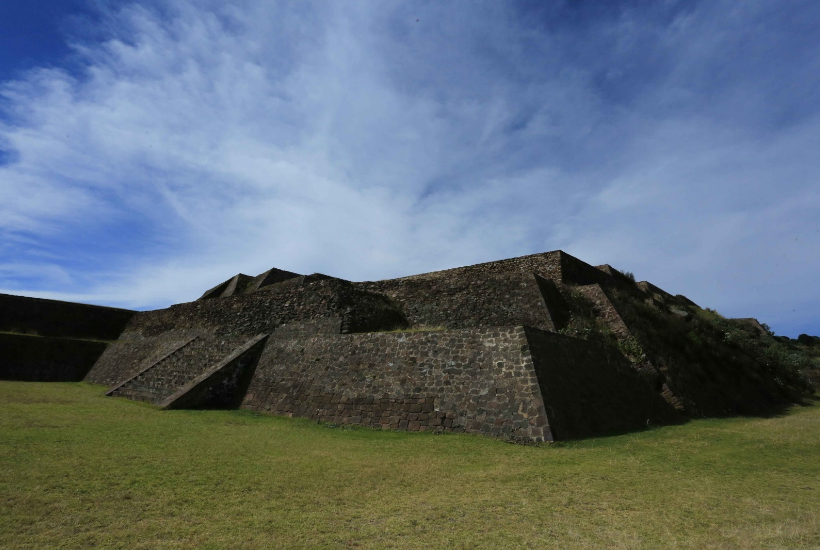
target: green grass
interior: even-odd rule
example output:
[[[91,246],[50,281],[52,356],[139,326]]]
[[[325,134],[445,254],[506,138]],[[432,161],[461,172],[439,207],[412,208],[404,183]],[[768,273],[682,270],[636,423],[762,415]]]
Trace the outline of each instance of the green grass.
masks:
[[[480,436],[416,434],[360,429],[333,429],[303,420],[258,416],[242,411],[160,411],[150,405],[103,397],[103,387],[76,383],[0,382],[0,548],[385,548],[506,548],[510,547],[615,548],[820,548],[820,404],[794,408],[782,417],[706,420],[629,435],[538,447],[515,446]]]

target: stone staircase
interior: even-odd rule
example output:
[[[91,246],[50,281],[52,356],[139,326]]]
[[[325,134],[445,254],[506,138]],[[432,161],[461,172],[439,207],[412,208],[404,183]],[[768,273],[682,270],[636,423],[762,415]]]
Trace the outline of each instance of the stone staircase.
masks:
[[[221,359],[231,354],[231,352],[246,343],[250,338],[246,336],[238,337],[230,337],[207,335],[200,335],[188,341],[169,354],[145,368],[135,376],[110,390],[106,395],[121,397],[158,404],[162,402],[202,374]]]

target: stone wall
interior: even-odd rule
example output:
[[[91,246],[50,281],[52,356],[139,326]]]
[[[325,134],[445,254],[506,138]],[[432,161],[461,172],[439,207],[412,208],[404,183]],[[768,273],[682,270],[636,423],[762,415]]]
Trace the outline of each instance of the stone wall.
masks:
[[[233,277],[206,291],[198,300],[212,299],[229,296],[235,293],[227,289],[231,288],[235,291],[239,283],[240,279],[244,281],[252,280],[252,278],[243,274],[238,274]]]
[[[261,274],[253,277],[240,273],[208,290],[198,300],[212,299],[231,296],[253,292],[261,288],[293,278],[302,277],[298,274],[273,268]]]
[[[144,368],[166,354],[170,353],[198,334],[196,331],[168,331],[158,336],[152,337],[145,337],[136,333],[126,333],[117,341],[108,346],[85,377],[85,381],[108,386],[118,385],[133,377]]]
[[[82,379],[106,348],[106,343],[102,342],[11,334],[0,334],[0,379],[5,380],[38,381],[78,381]]]
[[[340,317],[329,317],[325,318],[319,318],[293,321],[279,325],[276,329],[277,336],[284,338],[306,338],[326,334],[341,334],[343,319]]]
[[[0,332],[26,333],[52,337],[109,340],[115,340],[135,313],[135,311],[76,303],[0,294]]]
[[[684,412],[691,416],[707,416],[731,414],[759,414],[794,400],[792,390],[774,369],[776,364],[757,351],[757,346],[750,348],[728,338],[725,323],[681,309],[682,305],[673,301],[671,308],[665,302],[647,301],[644,293],[625,292],[620,289],[608,292],[621,316],[648,359],[664,377],[664,393],[671,392]],[[674,297],[664,299],[679,300]]]
[[[664,302],[674,301],[674,297],[669,293],[647,281],[641,281],[636,283],[636,286],[657,301]]]
[[[243,404],[243,408],[337,423],[348,423],[393,429],[447,431],[477,433],[524,441],[550,441],[551,437],[532,362],[521,352],[526,343],[523,327],[485,328],[484,329],[342,335],[324,335],[298,340],[270,337],[260,359]]]
[[[619,339],[627,338],[631,336],[629,330],[612,302],[599,284],[592,284],[583,286],[577,287],[577,291],[583,295],[594,304],[598,316],[615,335]]]
[[[463,278],[478,275],[509,273],[537,273],[543,277],[559,281],[561,277],[561,251],[554,251],[489,262],[414,275],[380,282],[387,282],[401,280],[445,278],[456,277]]]
[[[234,276],[230,281],[227,287],[223,292],[223,296],[230,296],[244,293],[247,288],[251,285],[254,280],[255,279],[252,277],[241,273]]]
[[[530,273],[477,273],[456,269],[450,277],[410,278],[357,284],[363,288],[387,295],[398,303],[411,327],[428,327],[464,328],[525,325],[550,330],[555,328],[534,275]]]
[[[604,265],[595,266],[597,269],[605,273],[610,276],[615,280],[622,284],[631,285],[636,284],[634,280],[626,276],[624,273],[608,264],[602,264]]]
[[[597,283],[604,285],[612,284],[616,283],[619,279],[610,275],[575,257],[558,250],[558,255],[560,259],[561,273],[560,282],[566,284],[585,285]]]
[[[550,317],[550,326],[544,327],[547,330],[558,331],[566,327],[571,317],[571,312],[567,302],[563,296],[558,284],[551,280],[535,275],[534,276],[542,298]],[[537,326],[534,328],[542,328]]]
[[[562,251],[558,250],[548,252],[524,256],[503,260],[478,264],[405,277],[391,281],[401,280],[447,278],[470,278],[487,274],[534,273],[547,279],[568,284],[591,284],[597,282],[605,283],[611,278],[608,274]]]
[[[579,293],[587,299],[593,306],[593,313],[597,320],[603,323],[613,336],[620,348],[635,369],[650,385],[658,393],[668,402],[677,409],[682,409],[683,405],[670,386],[665,372],[658,368],[645,354],[626,323],[618,311],[610,296],[616,292],[612,286],[603,287],[599,284],[587,285],[567,288]],[[618,284],[618,293],[632,296],[637,300],[646,300],[646,295],[631,284]]]
[[[257,335],[208,368],[163,401],[159,403],[160,407],[167,409],[192,408],[236,408],[244,397],[249,383],[268,335]]]
[[[240,336],[229,337],[204,334],[194,338],[153,364],[145,365],[142,371],[111,391],[111,395],[125,396],[131,399],[151,402],[156,404],[163,401],[184,386],[248,341],[248,337]]]
[[[670,305],[682,305],[696,307],[700,308],[696,303],[684,296],[679,294],[674,296],[653,284],[646,281],[642,281],[635,283],[635,286],[657,301]]]
[[[340,330],[355,332],[375,330],[389,330],[406,326],[406,322],[400,312],[388,298],[357,288],[347,281],[325,277],[296,277],[267,287],[250,294],[203,300],[175,305],[166,309],[138,313],[128,325],[126,331],[148,337],[158,335],[170,330],[196,330],[212,332],[219,334],[240,334],[251,335],[273,332],[279,325],[312,319],[342,319]]]
[[[300,277],[299,274],[275,268],[271,268],[271,269],[253,278],[253,282],[248,285],[247,291],[252,292],[264,287],[282,282],[293,278]]]
[[[272,335],[264,349],[242,404],[243,408],[334,423],[416,431],[429,429],[484,434],[521,442],[579,438],[637,429],[677,421],[677,412],[656,393],[615,348],[524,326],[457,330],[347,335],[321,335],[306,339],[288,339]]]
[[[555,439],[574,439],[640,429],[649,425],[668,424],[677,420],[677,412],[643,380],[628,361],[614,347],[528,328],[525,333],[549,421],[550,428]]]
[[[330,422],[409,430],[437,430],[478,433],[520,441],[581,438],[676,421],[675,406],[690,415],[756,412],[788,398],[769,365],[725,341],[724,331],[696,314],[693,303],[681,296],[673,296],[648,283],[636,283],[608,265],[594,267],[561,251],[556,251],[384,281],[354,283],[319,274],[304,276],[275,269],[253,278],[239,274],[205,294],[209,299],[133,315],[121,338],[101,356],[85,380],[112,385],[122,384],[152,366],[160,365],[133,384],[136,398],[176,400],[176,393],[187,396],[180,403],[190,406],[229,402],[245,388],[241,373],[253,371],[242,404],[245,408]],[[235,346],[268,336],[258,361]],[[194,336],[201,340],[187,351],[180,351]],[[197,345],[200,349],[204,361],[189,356]],[[555,330],[588,338],[583,340],[557,334]],[[416,331],[387,332],[412,326]],[[231,356],[215,361],[233,347]],[[224,349],[214,343],[231,341]]]
[[[544,253],[389,280],[357,283],[358,287],[389,296],[400,305],[409,323],[415,327],[432,327],[463,328],[522,325],[547,330],[556,330],[556,314],[560,325],[562,310],[551,307],[550,300],[554,295],[554,283],[585,285],[597,283],[612,284],[617,280],[607,273],[561,251]]]

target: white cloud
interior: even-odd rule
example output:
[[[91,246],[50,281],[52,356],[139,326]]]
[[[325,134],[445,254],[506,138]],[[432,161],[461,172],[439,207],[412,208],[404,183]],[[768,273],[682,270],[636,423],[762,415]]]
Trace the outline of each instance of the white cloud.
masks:
[[[5,121],[0,127],[0,144],[17,159],[0,167],[0,266],[23,266],[44,276],[0,268],[3,291],[134,307],[156,307],[192,298],[238,271],[255,274],[274,266],[301,272],[319,271],[352,279],[385,278],[562,247],[591,263],[613,263],[706,305],[788,324],[791,302],[817,304],[820,298],[809,275],[818,268],[820,234],[812,234],[817,202],[817,112],[809,112],[802,123],[770,129],[721,118],[721,109],[731,114],[738,92],[729,82],[713,92],[720,104],[696,112],[704,94],[702,66],[713,67],[733,35],[702,9],[681,14],[673,24],[652,26],[631,11],[618,21],[594,21],[590,29],[547,32],[524,24],[505,8],[492,3],[467,12],[452,5],[251,3],[231,7],[170,1],[156,11],[132,6],[105,14],[108,39],[74,44],[84,70],[43,69],[3,85]],[[645,54],[647,40],[664,56],[663,69],[634,76],[624,103],[618,91]],[[764,90],[757,90],[741,108],[766,110]],[[735,17],[756,18],[760,12],[750,8]],[[619,46],[611,51],[601,45],[611,37]]]

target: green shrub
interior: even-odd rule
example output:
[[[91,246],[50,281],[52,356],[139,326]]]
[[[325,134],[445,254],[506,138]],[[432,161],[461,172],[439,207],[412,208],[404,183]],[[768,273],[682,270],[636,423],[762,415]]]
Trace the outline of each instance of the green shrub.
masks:
[[[558,330],[560,334],[589,340],[615,343],[616,338],[607,325],[601,320],[595,304],[576,288],[561,291],[566,303],[569,315],[569,319],[565,327]]]
[[[646,354],[638,341],[634,338],[630,336],[630,337],[619,339],[616,344],[619,350],[634,364],[640,363],[646,360]]]
[[[730,410],[743,413],[761,409],[766,401],[789,401],[796,392],[813,391],[805,372],[814,367],[810,356],[797,346],[778,341],[768,330],[762,334],[751,325],[725,318],[715,310],[683,306],[691,315],[684,316],[669,314],[645,302],[643,298],[625,288],[613,289],[610,296],[623,319],[650,362],[665,374],[669,384],[677,396],[690,404],[693,412],[704,414],[718,414]]]
[[[807,334],[800,334],[797,339],[797,343],[807,346],[812,347],[820,343],[820,337],[815,336],[811,336]]]

